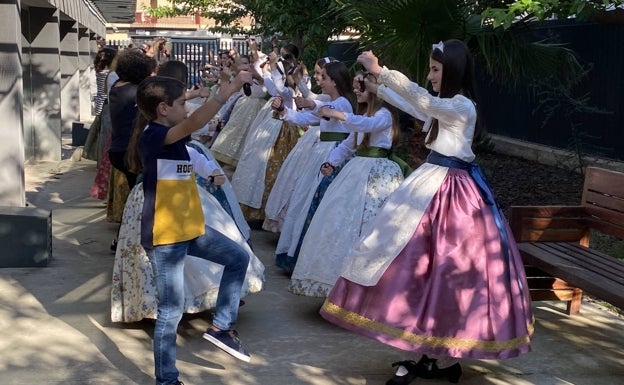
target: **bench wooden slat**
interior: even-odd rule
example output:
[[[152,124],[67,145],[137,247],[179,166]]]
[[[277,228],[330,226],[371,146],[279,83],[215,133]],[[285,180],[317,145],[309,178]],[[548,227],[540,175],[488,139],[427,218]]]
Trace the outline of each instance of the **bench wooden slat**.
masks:
[[[520,238],[523,241],[536,242],[534,241],[551,242],[579,242],[584,238],[588,236],[588,230],[576,229],[547,229],[549,230],[531,229],[527,228],[522,230]]]
[[[603,221],[593,221],[591,228],[603,233],[614,236],[620,238],[624,238],[624,228],[619,228],[615,227],[610,223]]]
[[[588,274],[593,274],[591,278],[600,277],[600,281],[608,280],[613,281],[624,288],[624,279],[622,275],[624,268],[620,262],[612,257],[594,254],[595,258],[591,258],[591,253],[584,253],[583,250],[562,247],[565,244],[537,242],[539,243],[522,243],[522,249],[525,249],[525,245],[533,245],[537,248],[531,251],[541,258],[545,255],[552,255],[553,260],[556,257],[558,266],[573,266],[572,273],[582,279]],[[571,283],[575,282],[563,277],[562,278]],[[613,260],[612,262],[604,258],[609,258]]]
[[[536,266],[542,270],[554,276],[562,279],[570,284],[584,289],[597,297],[602,299],[618,307],[624,307],[624,283],[619,283],[605,279],[604,275],[584,268],[575,263],[577,261],[570,261],[565,253],[549,247],[548,243],[536,242],[526,242],[517,244],[526,263]]]
[[[581,217],[585,216],[585,206],[581,205],[575,206],[569,206],[554,205],[550,206],[513,206],[511,210],[521,217],[551,218],[554,217]]]
[[[619,198],[620,200],[624,199],[624,185],[616,181],[621,181],[624,177],[624,173],[619,172],[596,167],[587,167],[585,171],[582,203],[592,202],[592,200],[588,198],[586,194],[592,194],[596,193],[601,194],[607,194],[611,196]],[[610,203],[607,207],[613,207]]]
[[[596,206],[587,206],[586,211],[589,217],[587,223],[593,228],[599,231],[619,238],[624,240],[624,213]]]
[[[624,212],[624,202],[621,197],[609,195],[603,191],[590,190],[586,192],[586,205],[593,205],[599,207],[607,208],[611,210],[616,211],[621,213]]]
[[[548,218],[532,217],[524,217],[522,223],[524,228],[527,228],[533,230],[577,230],[580,228],[586,228],[587,226],[586,222],[587,218],[583,217],[552,217]]]
[[[570,290],[562,289],[552,290],[530,289],[530,296],[533,301],[551,301],[555,300],[562,301],[571,301],[575,299],[578,295],[583,293],[580,289],[575,288]]]
[[[588,235],[584,221],[587,216],[584,206],[513,206],[511,209],[511,217],[510,226],[516,241],[555,241],[559,242],[570,241],[579,241]]]
[[[537,278],[535,277],[527,278],[531,281],[530,290],[572,290],[577,289],[576,286],[573,286],[566,282],[560,279],[551,276],[549,277],[541,277]]]
[[[608,170],[595,167],[587,167],[585,174],[584,185],[582,199],[582,205],[587,206],[596,206],[605,208],[611,211],[615,211],[621,214],[624,213],[624,183],[617,183],[624,178],[624,174],[616,171]]]
[[[587,270],[604,276],[604,277],[624,285],[624,262],[618,260],[610,256],[588,248],[572,243],[548,243],[547,245],[561,252],[562,257],[571,262],[577,264]]]

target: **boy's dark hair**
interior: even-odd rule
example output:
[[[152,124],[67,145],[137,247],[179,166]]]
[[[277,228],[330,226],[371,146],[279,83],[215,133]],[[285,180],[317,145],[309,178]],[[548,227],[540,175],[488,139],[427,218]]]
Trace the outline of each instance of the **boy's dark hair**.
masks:
[[[117,50],[109,47],[104,47],[97,52],[94,61],[94,68],[96,72],[100,72],[108,68],[112,64],[113,60],[117,54]]]
[[[334,61],[326,64],[324,67],[326,74],[335,82],[338,93],[350,102],[355,111],[357,101],[353,89],[352,82],[352,78],[346,65],[342,62],[338,61]]]
[[[185,94],[186,88],[184,83],[172,77],[160,76],[154,76],[147,78],[140,83],[137,89],[137,106],[139,111],[132,136],[129,142],[126,155],[126,162],[130,171],[137,174],[142,173],[142,166],[138,149],[138,144],[143,131],[149,122],[157,119],[157,107],[162,101],[171,106],[176,99]]]
[[[157,106],[163,102],[171,106],[175,100],[184,95],[186,90],[185,84],[176,78],[163,76],[153,76],[147,78],[140,83],[137,89],[137,93],[136,97],[138,110],[143,115],[150,121],[158,119],[157,110]]]
[[[150,76],[155,71],[157,62],[154,59],[147,56],[139,49],[126,49],[119,54],[119,58],[117,60],[116,72],[120,80],[129,82],[135,84],[139,84],[144,79]]]
[[[162,38],[156,38],[154,42],[158,50],[162,50],[165,48],[167,41],[166,39],[161,37]]]
[[[188,69],[187,65],[183,62],[178,60],[171,60],[158,65],[157,76],[161,76],[170,77],[177,79],[186,84],[188,79]]]

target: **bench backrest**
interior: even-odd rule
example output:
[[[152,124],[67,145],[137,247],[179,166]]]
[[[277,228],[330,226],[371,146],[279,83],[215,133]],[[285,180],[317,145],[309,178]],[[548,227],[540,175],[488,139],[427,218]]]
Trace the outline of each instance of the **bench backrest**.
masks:
[[[595,167],[587,167],[585,174],[584,185],[582,197],[582,203],[590,217],[587,223],[589,227],[593,228],[599,231],[619,238],[624,239],[624,173],[604,169]]]
[[[585,247],[589,245],[591,228],[624,240],[624,173],[589,166],[586,170],[581,204],[577,206],[512,206],[510,225],[516,241],[539,242],[578,242]]]

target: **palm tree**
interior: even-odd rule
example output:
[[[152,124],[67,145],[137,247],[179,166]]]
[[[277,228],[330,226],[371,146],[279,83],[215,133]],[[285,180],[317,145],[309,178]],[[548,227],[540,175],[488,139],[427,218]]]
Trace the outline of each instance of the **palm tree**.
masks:
[[[453,38],[463,40],[468,45],[482,67],[493,79],[504,84],[515,84],[520,81],[536,81],[556,76],[566,83],[583,73],[573,51],[562,46],[544,41],[532,41],[527,38],[531,28],[531,19],[518,21],[507,28],[501,26],[494,28],[492,23],[484,22],[481,15],[490,4],[500,4],[505,2],[454,0],[334,0],[331,11],[336,12],[343,18],[352,21],[354,26],[361,32],[360,49],[373,49],[379,57],[417,81],[424,82],[428,66],[428,57],[432,43]]]
[[[353,22],[361,33],[360,49],[372,49],[384,64],[400,71],[421,84],[426,84],[426,77],[432,43],[453,38],[464,41],[471,50],[476,59],[478,72],[503,87],[513,88],[520,84],[533,95],[537,95],[540,87],[561,88],[563,94],[569,95],[572,88],[585,73],[574,52],[562,45],[543,40],[538,42],[530,36],[536,18],[526,14],[521,18],[515,18],[513,23],[501,23],[484,18],[482,14],[492,13],[488,7],[514,3],[514,1],[422,0],[334,0],[330,10]],[[427,151],[421,143],[424,135],[417,129],[405,133],[399,142],[397,152],[413,166],[417,166],[426,156]],[[502,15],[509,20],[509,13]],[[488,141],[485,134],[482,139]]]

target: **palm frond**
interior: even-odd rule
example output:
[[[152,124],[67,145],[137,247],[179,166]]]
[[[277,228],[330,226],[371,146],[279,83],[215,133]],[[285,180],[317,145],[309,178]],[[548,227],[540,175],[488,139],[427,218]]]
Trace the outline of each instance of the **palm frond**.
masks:
[[[521,82],[537,82],[555,79],[560,82],[567,83],[576,80],[582,72],[582,67],[578,62],[574,52],[563,45],[544,40],[535,41],[531,31],[534,24],[522,22],[518,22],[508,29],[494,27],[483,23],[481,15],[475,13],[474,5],[462,0],[334,0],[331,9],[345,19],[351,20],[354,27],[361,32],[360,49],[373,49],[381,61],[422,83],[427,72],[431,44],[441,40],[456,38],[466,42],[487,74],[497,83],[514,86]]]
[[[457,6],[455,0],[397,0],[359,1],[335,0],[332,9],[346,19],[351,20],[354,27],[361,32],[360,49],[373,49],[381,60],[415,79],[424,80],[428,66],[428,57],[432,43],[450,38],[461,38],[464,33],[463,16]]]
[[[564,45],[552,42],[545,39],[536,40],[532,32],[531,25],[519,23],[508,29],[496,28],[482,25],[478,16],[468,19],[466,40],[476,57],[478,62],[489,76],[499,84],[505,84],[515,87],[519,82],[528,83],[538,83],[543,81],[556,79],[563,84],[569,84],[579,78],[583,72],[582,66],[578,61],[575,53]]]

